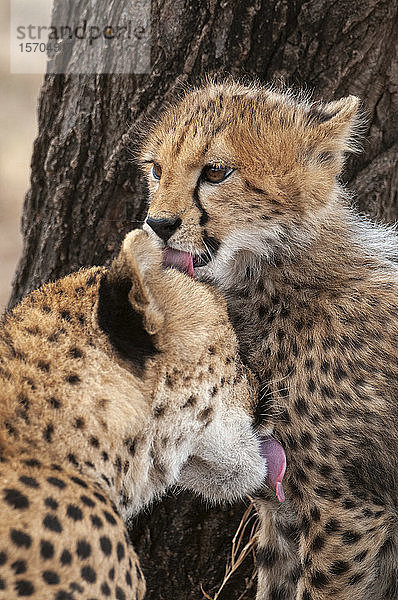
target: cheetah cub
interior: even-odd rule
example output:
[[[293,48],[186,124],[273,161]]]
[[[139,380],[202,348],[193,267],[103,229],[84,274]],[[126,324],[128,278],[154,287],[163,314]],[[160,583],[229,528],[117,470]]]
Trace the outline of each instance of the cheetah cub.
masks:
[[[236,341],[221,294],[175,269],[162,268],[162,255],[144,231],[134,231],[126,237],[119,255],[110,268],[85,269],[35,291],[5,317],[0,329],[0,441],[1,447],[0,598],[10,600],[26,596],[37,600],[142,599],[146,588],[137,557],[131,546],[125,524],[133,514],[176,482],[212,500],[232,500],[260,487],[267,470],[260,452],[260,441],[252,426],[256,389],[253,376],[238,362]]]
[[[313,103],[291,92],[227,82],[221,85],[211,84],[186,94],[153,125],[141,151],[141,161],[149,182],[150,206],[145,226],[170,255],[171,251],[192,255],[195,276],[213,283],[224,293],[244,361],[258,375],[263,387],[256,413],[265,427],[271,429],[280,446],[270,450],[270,466],[282,479],[286,452],[287,466],[283,486],[285,496],[275,487],[257,501],[261,524],[258,551],[258,600],[398,600],[398,239],[393,231],[367,222],[353,211],[338,180],[345,152],[357,148],[358,99],[352,96],[326,104]]]

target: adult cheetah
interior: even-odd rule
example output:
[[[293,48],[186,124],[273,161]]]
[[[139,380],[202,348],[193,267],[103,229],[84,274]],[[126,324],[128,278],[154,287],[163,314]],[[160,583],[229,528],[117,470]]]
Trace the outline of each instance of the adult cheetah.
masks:
[[[35,291],[4,318],[0,328],[0,451],[1,493],[0,534],[0,599],[9,600],[24,597],[40,600],[143,599],[145,583],[125,525],[132,515],[176,482],[211,499],[234,499],[260,487],[266,473],[266,464],[260,453],[260,439],[252,427],[256,388],[253,376],[238,362],[236,337],[228,320],[225,303],[219,293],[174,269],[163,269],[161,254],[144,231],[133,232],[126,237],[119,255],[110,268],[94,268],[81,271]]]

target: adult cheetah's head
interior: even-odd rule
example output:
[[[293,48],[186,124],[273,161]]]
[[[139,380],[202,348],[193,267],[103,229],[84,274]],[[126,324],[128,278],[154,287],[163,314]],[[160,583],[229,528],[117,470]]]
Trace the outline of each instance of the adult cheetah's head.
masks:
[[[167,433],[172,439],[172,432],[178,429],[177,439],[186,440],[177,446],[179,459],[172,468],[178,484],[214,500],[238,499],[247,493],[253,493],[261,487],[268,472],[268,483],[281,500],[281,483],[284,471],[284,453],[276,442],[270,445],[270,438],[262,439],[256,426],[255,409],[257,401],[257,381],[239,359],[237,339],[228,318],[225,300],[214,287],[199,282],[176,269],[163,268],[161,251],[146,232],[135,230],[126,236],[119,255],[102,277],[98,291],[97,314],[99,328],[106,337],[108,350],[122,366],[133,373],[148,403],[149,415],[153,415],[152,427],[159,428],[159,441]],[[160,455],[166,453],[162,445]]]

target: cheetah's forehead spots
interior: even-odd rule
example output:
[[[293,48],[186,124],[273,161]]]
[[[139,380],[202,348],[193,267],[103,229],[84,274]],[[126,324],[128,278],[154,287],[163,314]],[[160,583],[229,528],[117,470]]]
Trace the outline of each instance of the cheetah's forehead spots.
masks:
[[[316,165],[321,173],[325,172],[335,174],[340,165],[339,152],[344,149],[355,150],[356,141],[338,132],[339,126],[347,133],[354,130],[357,125],[342,127],[342,122],[356,111],[357,100],[352,97],[346,99],[346,103],[338,101],[327,104],[312,102],[303,92],[286,89],[278,91],[265,87],[226,83],[218,85],[210,84],[202,88],[189,92],[173,106],[168,108],[150,132],[141,154],[141,162],[156,162],[161,165],[164,181],[173,177],[167,175],[168,170],[175,174],[185,171],[200,170],[206,164],[219,163],[245,172],[249,180],[255,176],[278,173],[281,177],[293,170]]]

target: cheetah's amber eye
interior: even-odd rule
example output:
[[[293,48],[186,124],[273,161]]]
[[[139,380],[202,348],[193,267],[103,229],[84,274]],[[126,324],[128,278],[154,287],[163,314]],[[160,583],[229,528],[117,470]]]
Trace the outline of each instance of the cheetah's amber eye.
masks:
[[[203,169],[202,174],[202,180],[212,183],[219,183],[223,181],[232,173],[234,169],[227,167],[218,167],[214,165],[208,165]]]
[[[152,169],[152,174],[155,179],[158,180],[161,178],[162,173],[162,169],[160,165],[156,163],[154,163]]]

